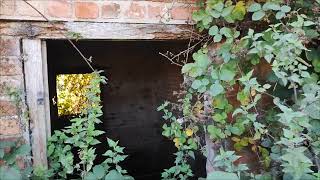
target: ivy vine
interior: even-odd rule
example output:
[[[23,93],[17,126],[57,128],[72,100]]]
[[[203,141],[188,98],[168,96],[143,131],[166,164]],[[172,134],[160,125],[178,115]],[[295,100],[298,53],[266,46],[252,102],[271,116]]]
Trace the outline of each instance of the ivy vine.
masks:
[[[166,102],[157,109],[164,112],[163,135],[172,140],[177,148],[175,166],[165,170],[162,174],[163,179],[188,179],[193,176],[191,167],[188,163],[194,156],[194,151],[199,150],[207,157],[213,170],[207,172],[207,179],[316,179],[320,177],[319,171],[320,167],[319,159],[320,147],[319,135],[320,115],[320,86],[319,75],[320,57],[319,44],[320,10],[319,1],[284,1],[280,0],[258,1],[206,0],[198,3],[199,7],[192,15],[198,29],[206,39],[200,48],[193,53],[192,57],[193,61],[183,65],[182,72],[184,79],[178,102]],[[244,151],[249,151],[257,159],[258,167],[250,168],[250,162],[245,162],[245,157],[241,157]],[[215,157],[208,157],[208,142],[207,137],[215,148]],[[268,72],[261,75],[258,68]]]

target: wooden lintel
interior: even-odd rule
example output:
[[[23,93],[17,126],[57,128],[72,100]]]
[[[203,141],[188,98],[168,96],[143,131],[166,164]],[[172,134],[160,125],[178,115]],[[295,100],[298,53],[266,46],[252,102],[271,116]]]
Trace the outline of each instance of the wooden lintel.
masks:
[[[66,39],[60,32],[67,34],[67,32],[79,33],[83,39],[112,40],[168,40],[185,39],[189,39],[192,31],[192,25],[179,25],[157,24],[140,24],[118,23],[110,23],[88,22],[57,22],[53,24],[46,22],[18,22],[2,21],[0,24],[0,35],[9,36],[18,36],[26,38],[53,39]]]

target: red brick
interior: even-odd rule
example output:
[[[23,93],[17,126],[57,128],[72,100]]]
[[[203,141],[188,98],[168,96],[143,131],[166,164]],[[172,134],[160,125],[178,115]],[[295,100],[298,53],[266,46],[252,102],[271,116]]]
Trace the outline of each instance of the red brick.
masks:
[[[16,11],[18,15],[34,17],[41,17],[41,15],[34,9],[26,3],[23,1],[22,1],[18,0],[20,1],[15,1],[16,9]],[[42,2],[44,1],[27,1],[32,5],[39,11],[44,14],[44,5],[46,4]]]
[[[93,19],[98,18],[99,14],[99,9],[97,4],[93,2],[78,2],[76,3],[75,4],[75,13],[77,18],[88,19]]]
[[[190,7],[174,7],[171,11],[171,13],[172,19],[177,20],[187,20],[191,18],[192,10]]]
[[[144,18],[146,13],[146,8],[145,6],[138,3],[131,3],[130,7],[129,8],[126,12],[127,13],[125,13],[128,18],[137,19]]]
[[[17,57],[11,58],[1,58],[0,56],[0,76],[7,76],[18,75],[22,75],[22,65],[20,61],[19,61]]]
[[[52,17],[65,18],[70,18],[72,14],[72,8],[71,3],[66,0],[57,0],[53,1],[49,1],[47,5],[47,7],[48,15]]]
[[[148,18],[152,18],[152,19],[156,18],[160,18],[161,14],[161,10],[163,9],[163,6],[159,5],[153,5],[155,6],[149,5],[148,6]]]
[[[19,121],[17,118],[13,118],[11,119],[0,119],[0,136],[12,136],[20,134],[21,133],[20,129],[21,130],[20,126]]]
[[[10,101],[0,100],[0,116],[12,116],[17,115],[17,108],[14,102]]]
[[[20,51],[19,40],[18,38],[9,38],[1,36],[0,37],[0,56],[18,56],[20,55]]]
[[[6,0],[0,0],[0,15],[13,15],[15,10],[14,3],[14,1]]]
[[[106,3],[108,4],[104,4],[102,7],[102,17],[107,18],[117,18],[119,16],[120,12],[120,5],[116,3]]]

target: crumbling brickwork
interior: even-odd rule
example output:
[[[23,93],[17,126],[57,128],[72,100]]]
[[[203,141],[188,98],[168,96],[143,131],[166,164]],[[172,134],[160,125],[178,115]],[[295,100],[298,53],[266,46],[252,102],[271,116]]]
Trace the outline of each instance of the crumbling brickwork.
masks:
[[[20,60],[20,47],[19,38],[18,38],[8,36],[4,37],[3,35],[0,39],[0,138],[16,137],[21,136],[21,131],[19,120],[19,114],[16,106],[16,102],[15,102],[9,97],[7,92],[9,88],[13,88],[22,89],[23,87],[23,80],[22,63]]]
[[[115,0],[111,1],[107,0],[49,0],[29,0],[30,3],[51,20],[64,21],[83,21],[106,22],[142,23],[157,23],[180,24],[184,24],[190,22],[191,12],[194,8],[194,4],[195,0],[129,0],[125,1],[121,0]],[[0,0],[0,19],[31,20],[43,20],[42,16],[21,0]]]

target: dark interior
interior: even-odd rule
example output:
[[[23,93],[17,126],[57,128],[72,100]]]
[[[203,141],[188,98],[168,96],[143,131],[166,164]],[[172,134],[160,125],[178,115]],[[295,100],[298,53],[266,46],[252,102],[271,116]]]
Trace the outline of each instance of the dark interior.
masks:
[[[163,122],[161,114],[155,110],[164,100],[174,100],[172,92],[179,89],[182,78],[179,67],[172,64],[158,53],[168,51],[179,52],[187,47],[187,42],[183,41],[78,41],[76,43],[86,56],[92,56],[93,65],[96,69],[103,70],[105,75],[108,79],[108,84],[102,86],[103,117],[100,119],[104,122],[97,127],[106,132],[105,136],[101,139],[102,143],[97,146],[97,153],[101,154],[105,152],[107,147],[106,136],[119,141],[121,146],[126,147],[125,152],[129,156],[122,166],[128,170],[129,174],[138,179],[160,179],[163,169],[171,167],[174,161],[174,156],[173,154],[176,150],[172,142],[161,135]],[[48,63],[50,98],[56,97],[56,74],[62,74],[87,73],[91,71],[81,57],[71,46],[68,42],[60,40],[52,40],[47,41]],[[51,123],[52,131],[63,128],[68,123],[68,119],[57,116],[57,107],[51,102]],[[204,164],[203,159],[193,163],[197,170],[196,173],[198,177],[204,174]],[[101,157],[97,157],[97,163],[102,161]]]

